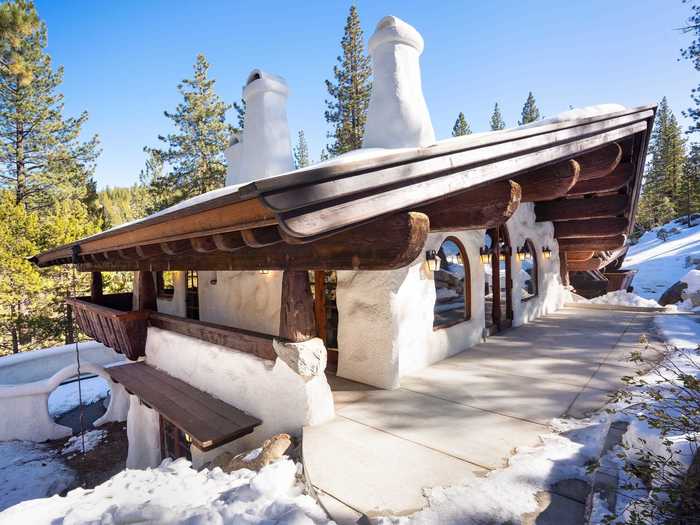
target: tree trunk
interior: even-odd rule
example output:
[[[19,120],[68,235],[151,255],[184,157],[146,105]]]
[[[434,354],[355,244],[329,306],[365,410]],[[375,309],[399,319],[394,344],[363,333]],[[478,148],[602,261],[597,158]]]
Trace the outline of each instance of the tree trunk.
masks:
[[[313,299],[311,294],[308,271],[304,270],[285,270],[283,274],[279,337],[294,342],[300,342],[308,340],[316,336]]]

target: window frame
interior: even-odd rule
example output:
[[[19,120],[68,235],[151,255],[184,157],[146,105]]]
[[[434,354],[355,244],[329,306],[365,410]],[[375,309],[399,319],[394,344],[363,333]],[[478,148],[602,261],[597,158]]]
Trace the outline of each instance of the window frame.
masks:
[[[156,287],[157,299],[170,300],[174,299],[175,292],[176,280],[174,271],[168,271],[173,274],[172,281],[172,288],[165,288],[165,284],[164,275],[165,271],[156,271]]]
[[[471,320],[472,316],[471,302],[471,266],[466,249],[461,241],[457,238],[453,236],[446,236],[442,241],[437,251],[439,252],[443,245],[449,241],[453,242],[459,249],[465,270],[464,281],[464,316],[462,319],[436,324],[435,307],[437,304],[437,289],[433,283],[436,290],[435,302],[433,304],[433,331],[435,331],[451,327]]]
[[[533,274],[531,279],[534,283],[534,293],[526,298],[521,298],[521,302],[527,302],[536,298],[539,296],[539,261],[537,256],[538,252],[534,243],[531,238],[526,238],[523,244],[523,247],[527,247],[532,256],[533,266]],[[519,261],[520,267],[519,269],[522,270],[522,261]],[[521,285],[521,293],[523,288]]]

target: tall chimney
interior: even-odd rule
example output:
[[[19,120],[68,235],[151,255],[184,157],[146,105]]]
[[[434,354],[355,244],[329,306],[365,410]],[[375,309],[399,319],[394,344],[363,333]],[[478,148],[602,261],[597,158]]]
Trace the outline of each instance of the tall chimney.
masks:
[[[240,135],[238,133],[234,133],[229,147],[224,151],[224,155],[227,161],[227,167],[225,185],[227,186],[232,185],[237,183],[239,177],[240,169],[241,150],[242,146],[240,139]]]
[[[283,173],[294,169],[290,137],[287,118],[286,105],[289,92],[286,81],[282,78],[257,69],[251,72],[243,91],[243,99],[246,104],[246,110],[243,134],[238,148],[240,152],[236,152],[236,145],[231,153],[233,162],[240,154],[238,172],[227,172],[227,184],[243,183]]]
[[[419,59],[424,47],[423,39],[416,29],[397,17],[387,16],[380,20],[375,31],[369,42],[369,51],[373,64],[373,83],[363,144],[363,148],[375,147],[390,148],[426,146],[435,143],[435,136],[427,106],[423,95]]]

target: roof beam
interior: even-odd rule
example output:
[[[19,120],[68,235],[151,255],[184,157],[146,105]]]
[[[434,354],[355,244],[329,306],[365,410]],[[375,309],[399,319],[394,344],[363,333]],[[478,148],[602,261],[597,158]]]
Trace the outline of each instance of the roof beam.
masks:
[[[606,264],[605,260],[599,257],[593,257],[585,261],[568,261],[568,271],[588,271],[599,270],[603,268]]]
[[[555,237],[558,239],[571,238],[582,238],[599,236],[608,237],[625,233],[630,222],[625,218],[614,217],[612,218],[604,218],[584,220],[556,222],[554,224]]]
[[[464,192],[416,209],[418,213],[423,213],[430,218],[430,231],[448,231],[490,228],[504,223],[513,215],[519,204],[521,197],[521,186],[514,181],[501,181],[478,189]]]
[[[626,186],[629,182],[633,180],[635,172],[634,165],[630,163],[623,163],[618,165],[614,172],[604,177],[577,182],[568,192],[568,196],[582,196],[587,194],[602,193],[616,191]]]
[[[567,199],[535,204],[535,211],[538,222],[549,221],[558,221],[590,219],[610,217],[614,217],[625,214],[628,204],[628,198],[623,195],[584,198]]]
[[[277,227],[278,226],[269,226],[267,227],[243,230],[240,233],[245,244],[250,247],[256,248],[273,245],[283,242],[283,240]]]
[[[624,245],[626,241],[626,235],[616,235],[618,236],[606,237],[595,237],[572,239],[562,239],[558,240],[560,249],[567,251],[572,250],[578,251],[587,250],[601,251],[618,249]]]
[[[245,247],[230,253],[188,253],[177,256],[164,256],[148,259],[112,260],[99,263],[86,259],[78,266],[80,271],[189,270],[245,271],[266,269],[271,270],[358,270],[383,270],[404,267],[421,255],[430,229],[428,217],[421,213],[409,212],[386,216],[366,225],[306,244],[280,244],[258,248]]]
[[[568,260],[573,262],[584,261],[591,259],[595,253],[592,249],[587,251],[567,251]]]
[[[578,180],[580,169],[580,165],[574,160],[568,160],[562,163],[559,163],[524,173],[512,179],[522,187],[522,193],[521,202],[527,202],[546,201],[565,196],[570,189],[575,185]]]
[[[579,181],[584,181],[596,179],[604,177],[613,172],[620,162],[622,158],[622,149],[618,143],[612,143],[588,153],[575,158],[580,165],[581,169],[579,177]]]

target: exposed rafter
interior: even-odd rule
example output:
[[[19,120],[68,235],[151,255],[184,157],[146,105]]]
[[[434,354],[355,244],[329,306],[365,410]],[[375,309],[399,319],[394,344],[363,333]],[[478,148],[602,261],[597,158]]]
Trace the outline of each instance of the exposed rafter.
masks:
[[[521,185],[522,191],[521,202],[529,202],[546,201],[565,196],[570,189],[577,183],[580,171],[580,165],[574,160],[567,160],[567,161],[538,169],[533,171],[527,172],[513,179],[516,182]]]
[[[616,217],[624,214],[628,205],[628,197],[621,195],[585,198],[565,199],[549,202],[536,204],[535,209],[538,222],[547,221],[559,221]]]

